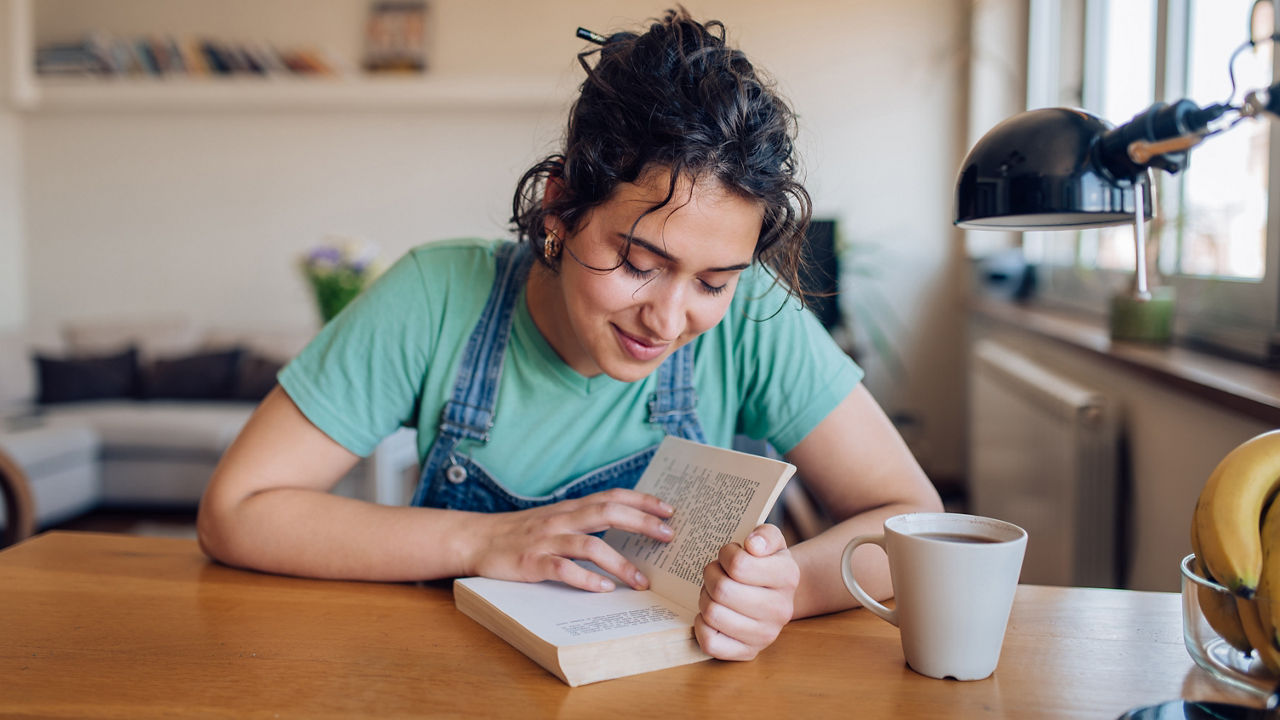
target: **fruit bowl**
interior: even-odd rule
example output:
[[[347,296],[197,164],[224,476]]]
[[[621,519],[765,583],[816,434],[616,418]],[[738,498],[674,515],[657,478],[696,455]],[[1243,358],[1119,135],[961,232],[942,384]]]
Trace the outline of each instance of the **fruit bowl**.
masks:
[[[1183,614],[1183,634],[1186,648],[1196,663],[1220,681],[1270,700],[1276,692],[1280,678],[1265,665],[1256,651],[1246,652],[1236,647],[1214,628],[1206,614],[1214,613],[1212,605],[1219,603],[1235,603],[1235,597],[1227,588],[1202,576],[1194,554],[1189,554],[1181,562],[1181,591]]]

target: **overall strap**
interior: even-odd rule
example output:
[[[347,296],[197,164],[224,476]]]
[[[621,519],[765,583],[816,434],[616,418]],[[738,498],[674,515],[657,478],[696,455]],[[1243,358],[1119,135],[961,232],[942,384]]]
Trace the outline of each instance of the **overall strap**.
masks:
[[[522,243],[503,243],[496,252],[496,270],[493,288],[477,324],[468,340],[450,400],[446,404],[441,418],[440,433],[483,442],[488,442],[505,352],[514,315],[515,303],[533,258]]]
[[[656,392],[649,402],[649,423],[661,424],[666,434],[706,444],[706,439],[696,413],[697,395],[694,385],[693,342],[681,347],[659,367]]]
[[[495,252],[495,276],[492,288],[479,320],[468,339],[451,395],[442,412],[438,434],[423,463],[419,484],[411,502],[416,506],[422,506],[434,490],[434,486],[445,478],[455,483],[466,479],[453,456],[454,449],[464,437],[483,443],[488,441],[493,422],[496,397],[516,302],[533,259],[532,254],[520,243],[502,243]]]

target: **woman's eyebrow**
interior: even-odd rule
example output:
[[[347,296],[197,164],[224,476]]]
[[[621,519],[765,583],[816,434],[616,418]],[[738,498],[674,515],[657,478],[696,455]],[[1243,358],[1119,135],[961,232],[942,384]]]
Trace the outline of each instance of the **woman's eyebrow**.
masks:
[[[644,239],[618,231],[617,236],[624,241],[629,241],[642,247],[652,253],[669,262],[673,262],[678,261],[672,255],[660,247]],[[707,268],[705,272],[727,272],[740,271],[750,267],[750,262],[721,267]]]

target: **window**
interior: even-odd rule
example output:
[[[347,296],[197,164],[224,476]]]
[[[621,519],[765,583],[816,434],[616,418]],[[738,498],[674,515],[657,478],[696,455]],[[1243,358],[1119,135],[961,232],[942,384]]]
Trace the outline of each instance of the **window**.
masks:
[[[1232,64],[1237,88],[1233,94],[1228,66],[1234,51],[1251,36],[1263,37],[1276,31],[1273,0],[1033,0],[1028,48],[1028,106],[1077,104],[1114,124],[1125,122],[1154,102],[1188,98],[1202,106],[1229,100],[1239,105],[1246,90],[1264,88],[1272,83],[1275,55],[1269,42],[1240,53]],[[1280,314],[1280,162],[1280,120],[1246,119],[1230,130],[1211,137],[1190,152],[1189,168],[1175,175],[1155,171],[1157,216],[1148,227],[1149,251],[1157,283],[1172,286],[1178,295],[1176,329],[1179,335],[1260,359],[1274,356]],[[1046,300],[1103,313],[1109,295],[1128,286],[1135,266],[1132,227],[1085,231],[1024,234],[1027,256],[1039,266]],[[1035,18],[1059,19],[1056,25]]]
[[[1196,149],[1192,158],[1194,172],[1183,172],[1167,210],[1175,236],[1162,249],[1162,269],[1169,273],[1258,281],[1264,277],[1267,215],[1268,123],[1247,121]],[[1187,49],[1184,65],[1174,70],[1185,78],[1183,94],[1201,104],[1219,101],[1233,95],[1223,58],[1230,58],[1249,28],[1254,0],[1192,0],[1187,25]],[[1255,88],[1271,85],[1272,46],[1265,43],[1239,55],[1233,66],[1238,87]]]

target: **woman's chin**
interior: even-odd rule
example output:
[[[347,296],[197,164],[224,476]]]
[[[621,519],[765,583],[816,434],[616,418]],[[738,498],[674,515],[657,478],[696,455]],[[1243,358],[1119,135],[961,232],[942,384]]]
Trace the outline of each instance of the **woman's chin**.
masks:
[[[643,362],[632,359],[618,359],[612,362],[601,365],[602,372],[615,380],[622,382],[631,383],[641,381],[653,374],[661,365],[670,354],[665,354],[660,357],[649,361]]]

